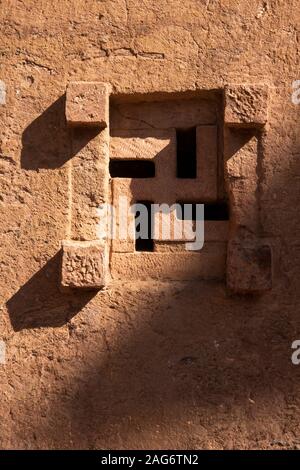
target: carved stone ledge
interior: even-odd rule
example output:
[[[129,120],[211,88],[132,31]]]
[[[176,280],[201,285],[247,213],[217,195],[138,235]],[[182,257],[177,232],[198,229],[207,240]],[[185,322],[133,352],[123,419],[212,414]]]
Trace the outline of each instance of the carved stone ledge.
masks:
[[[268,119],[268,87],[265,85],[252,86],[254,85],[228,85],[225,87],[224,118],[225,125],[233,127],[263,127],[266,123]]]
[[[62,242],[62,262],[61,283],[62,287],[67,288],[94,289],[101,289],[106,283],[108,273],[107,272],[108,257],[106,248],[103,242],[97,241],[77,241],[67,240]]]
[[[110,84],[95,82],[72,82],[67,86],[66,95],[66,119],[69,126],[74,128],[70,134],[73,157],[69,166],[69,201],[68,240],[62,242],[62,259],[61,282],[62,288],[81,289],[100,289],[105,285],[108,275],[108,245],[104,240],[98,240],[97,228],[99,220],[97,210],[101,203],[107,201],[109,171],[109,104]]]
[[[229,85],[225,87],[224,106],[224,171],[225,183],[229,199],[230,211],[230,236],[227,253],[227,287],[233,292],[243,294],[248,293],[260,293],[272,289],[272,253],[270,248],[261,238],[262,228],[260,218],[259,170],[262,164],[263,150],[262,140],[264,135],[264,128],[268,118],[268,87],[264,85]]]
[[[66,118],[68,126],[84,126],[104,128],[108,126],[109,120],[109,99],[110,87],[108,84],[99,82],[70,82],[67,87],[66,94]]]

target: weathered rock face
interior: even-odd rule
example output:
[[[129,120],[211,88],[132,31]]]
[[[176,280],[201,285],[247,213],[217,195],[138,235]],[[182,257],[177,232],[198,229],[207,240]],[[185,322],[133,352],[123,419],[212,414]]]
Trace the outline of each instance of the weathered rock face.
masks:
[[[300,220],[297,212],[300,194],[299,123],[300,109],[293,84],[299,78],[298,2],[244,1],[235,2],[207,1],[94,1],[50,2],[5,2],[1,3],[0,124],[0,177],[1,291],[0,344],[1,448],[255,448],[294,447],[298,445],[300,367],[291,364],[291,342],[299,337]],[[184,253],[181,243],[154,239],[154,253],[134,253],[134,243],[98,241],[99,204],[113,201],[122,189],[132,199],[172,203],[179,201],[229,203],[229,220],[208,220],[204,248],[197,253]],[[176,131],[194,127],[197,145],[197,177],[189,180],[177,178],[174,158]],[[157,175],[150,180],[109,177],[109,159],[131,158],[134,152],[135,158],[155,161]]]

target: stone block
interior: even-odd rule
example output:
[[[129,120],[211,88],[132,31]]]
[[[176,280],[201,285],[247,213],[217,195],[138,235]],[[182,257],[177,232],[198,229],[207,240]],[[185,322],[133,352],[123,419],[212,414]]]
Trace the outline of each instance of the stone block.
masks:
[[[109,96],[110,88],[108,84],[97,82],[70,82],[67,87],[66,94],[66,119],[69,126],[89,126],[103,128],[107,127],[109,122]]]
[[[231,231],[235,230],[240,226],[247,227],[250,232],[257,232],[259,220],[258,213],[257,190],[258,180],[257,169],[258,147],[259,143],[257,137],[253,136],[225,162],[225,180],[229,197],[231,217]]]
[[[228,245],[227,260],[227,285],[229,289],[236,293],[246,294],[263,292],[272,289],[272,254],[270,246],[267,245],[260,242],[251,242],[240,240],[231,240]]]
[[[112,159],[131,160],[136,159],[138,160],[158,158],[163,156],[167,161],[168,164],[175,154],[175,147],[167,153],[166,152],[170,146],[172,138],[175,139],[175,131],[163,130],[144,129],[142,130],[135,130],[134,133],[132,131],[120,130],[113,132],[110,139],[110,158]]]
[[[268,87],[265,85],[253,86],[255,85],[229,85],[225,87],[225,103],[224,120],[226,125],[236,127],[261,127],[266,124],[268,117]]]
[[[226,243],[211,243],[206,245],[200,252],[172,252],[172,248],[167,252],[112,253],[111,258],[111,275],[114,280],[145,280],[152,279],[161,281],[172,280],[184,281],[187,280],[220,280],[224,279],[226,259]]]
[[[148,128],[150,131],[154,129],[187,128],[202,125],[212,124],[216,122],[217,115],[216,110],[216,101],[209,99],[203,99],[195,97],[189,99],[169,99],[161,101],[156,99],[148,99],[144,101],[132,102],[126,101],[112,104],[111,113],[111,129],[120,129],[135,130]]]
[[[205,200],[216,200],[218,196],[218,189],[217,185],[218,181],[218,139],[217,126],[197,126],[197,183],[201,189],[201,193],[203,194]],[[187,188],[189,185],[187,182],[186,184]]]
[[[98,241],[67,241],[62,242],[62,248],[63,252],[62,257],[62,268],[61,283],[63,287],[89,289],[98,289],[104,286],[105,284],[107,272],[107,254],[104,244]]]
[[[71,166],[69,190],[69,194],[72,210],[69,237],[74,240],[96,240],[99,238],[97,234],[98,218],[98,208],[109,199],[109,136],[108,127],[99,132],[84,145],[84,139],[82,135],[90,134],[91,129],[86,129],[72,132],[72,144],[80,149],[73,157],[71,161]]]

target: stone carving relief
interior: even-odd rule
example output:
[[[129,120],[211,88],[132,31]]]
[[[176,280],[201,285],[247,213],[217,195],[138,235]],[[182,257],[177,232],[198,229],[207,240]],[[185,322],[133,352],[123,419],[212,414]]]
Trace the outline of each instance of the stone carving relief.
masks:
[[[272,255],[270,247],[261,237],[259,214],[259,197],[257,169],[263,157],[263,140],[268,117],[268,89],[264,86],[231,85],[219,90],[171,95],[113,96],[109,84],[74,82],[68,85],[66,93],[66,118],[72,133],[73,157],[69,171],[70,214],[69,221],[69,239],[62,243],[63,255],[61,284],[65,288],[100,289],[111,279],[147,279],[170,280],[225,279],[230,290],[237,293],[257,293],[272,288]],[[139,249],[135,240],[110,240],[108,236],[99,239],[97,230],[100,204],[107,203],[115,205],[122,194],[130,203],[143,202],[163,204],[188,203],[205,203],[205,243],[201,250],[190,252],[185,250],[185,240],[163,239],[156,235],[146,249]],[[187,159],[191,159],[187,166],[183,160],[185,145],[187,145]],[[160,224],[159,220],[154,216],[153,224]]]

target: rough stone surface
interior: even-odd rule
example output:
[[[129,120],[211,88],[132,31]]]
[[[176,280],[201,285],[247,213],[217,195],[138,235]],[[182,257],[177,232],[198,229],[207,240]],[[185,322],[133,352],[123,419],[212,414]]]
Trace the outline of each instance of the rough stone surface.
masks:
[[[227,286],[231,291],[239,293],[250,293],[264,292],[272,287],[272,252],[268,250],[269,261],[263,264],[262,258],[266,257],[267,248],[261,248],[259,240],[262,235],[262,223],[260,211],[260,197],[261,183],[259,176],[265,155],[264,142],[265,134],[259,131],[252,131],[250,122],[247,129],[224,129],[224,165],[225,186],[228,193],[230,205],[230,238],[227,255]],[[254,247],[248,244],[249,237],[254,243]]]
[[[134,131],[139,129],[144,130],[155,130],[175,128],[189,128],[198,125],[211,125],[215,124],[219,110],[218,107],[218,102],[221,96],[211,91],[204,96],[199,98],[199,93],[184,93],[180,98],[176,92],[181,90],[170,89],[173,93],[165,93],[160,96],[159,94],[137,95],[133,98],[121,99],[116,99],[111,103],[110,118],[112,131],[116,134],[120,130]],[[166,91],[165,88],[160,91]]]
[[[224,115],[225,122],[228,126],[245,127],[251,126],[256,127],[264,126],[266,124],[268,117],[268,87],[266,86],[229,85],[225,87],[225,117]]]
[[[174,253],[171,249],[169,252],[147,253],[113,253],[111,257],[111,274],[113,279],[118,280],[126,279],[139,280],[147,280],[151,279],[163,281],[169,280],[174,281],[179,281],[212,280],[220,280],[224,279],[225,272],[226,252],[226,243],[208,243],[199,253],[185,252]]]
[[[258,293],[263,292],[272,288],[272,259],[270,247],[267,245],[251,243],[243,241],[230,240],[228,244],[227,263],[227,285],[233,292],[240,293]]]
[[[63,287],[93,289],[98,289],[104,286],[106,282],[107,272],[107,257],[105,248],[101,242],[93,242],[89,241],[85,242],[73,241],[64,241],[62,245],[62,272],[61,283]]]
[[[69,126],[80,126],[107,127],[109,118],[109,87],[107,84],[94,82],[70,82],[67,87],[66,94],[66,119]]]
[[[109,133],[107,127],[100,132],[89,129],[85,130],[77,129],[72,130],[71,137],[72,158],[69,163],[68,174],[68,200],[69,198],[67,228],[69,238],[76,240],[95,240],[97,238],[97,225],[99,221],[98,213],[98,209],[101,204],[107,202],[109,189]]]
[[[299,1],[247,1],[167,0],[163,2],[128,0],[87,1],[29,0],[21,2],[2,0],[0,12],[1,57],[0,78],[6,85],[6,104],[0,106],[0,297],[0,340],[6,343],[6,362],[0,365],[0,447],[12,449],[171,449],[293,449],[299,445],[300,398],[300,367],[291,363],[291,342],[300,337],[300,243],[299,202],[300,198],[299,117],[300,107],[291,102],[292,83],[299,78]],[[162,94],[215,90],[221,99],[225,84],[236,83],[252,84],[267,83],[270,87],[268,127],[264,142],[264,156],[256,170],[258,181],[256,197],[261,233],[272,243],[273,263],[273,289],[260,297],[228,295],[224,281],[113,281],[106,290],[62,293],[59,284],[61,240],[68,238],[70,164],[73,160],[70,132],[66,125],[64,96],[67,82],[84,81],[111,82],[115,107],[122,111],[129,106],[121,101],[125,95],[132,97],[131,113],[122,117],[130,128],[141,125],[135,119],[138,107],[133,97],[152,94],[148,109],[154,109],[153,98]],[[201,112],[203,125],[215,125],[218,100],[208,100]],[[88,191],[91,180],[87,178],[85,184],[87,200],[92,207],[93,197]],[[244,141],[238,137],[231,153],[236,153]],[[157,116],[150,112],[149,126],[156,126]]]
[[[110,140],[110,159],[133,160],[155,159],[160,153],[165,151],[164,155],[164,159],[170,160],[172,164],[172,154],[166,153],[166,149],[171,143],[171,139],[174,138],[172,131],[160,130],[156,130],[149,132],[150,131],[145,129],[143,130],[135,130],[133,134],[127,130],[118,130],[118,132],[112,132]]]

